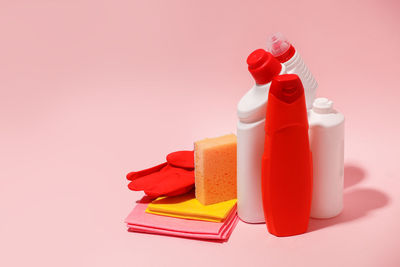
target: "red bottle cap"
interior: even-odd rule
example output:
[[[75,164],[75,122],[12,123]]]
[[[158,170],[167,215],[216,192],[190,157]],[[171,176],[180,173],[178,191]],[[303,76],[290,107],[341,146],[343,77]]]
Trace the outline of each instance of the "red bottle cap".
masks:
[[[270,90],[270,94],[272,94],[280,100],[287,103],[292,103],[304,94],[304,89],[301,81],[297,74],[284,74],[278,76],[273,79],[271,85]]]
[[[295,50],[293,46],[291,44],[289,48],[285,53],[281,54],[283,55],[275,56],[275,57],[278,61],[282,63],[286,62],[294,56],[295,52]]]
[[[280,63],[273,57],[271,53],[268,52],[263,49],[257,49],[250,54],[247,59],[248,69],[252,75],[254,79],[257,84],[266,84],[272,81],[272,79],[280,73],[282,67]]]

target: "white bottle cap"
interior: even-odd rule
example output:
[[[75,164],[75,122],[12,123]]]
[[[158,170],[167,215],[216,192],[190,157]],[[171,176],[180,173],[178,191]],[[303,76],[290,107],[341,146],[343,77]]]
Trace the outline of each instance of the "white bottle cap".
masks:
[[[317,113],[329,113],[332,111],[333,107],[333,101],[332,101],[327,98],[318,98],[314,100],[313,105],[313,111]]]

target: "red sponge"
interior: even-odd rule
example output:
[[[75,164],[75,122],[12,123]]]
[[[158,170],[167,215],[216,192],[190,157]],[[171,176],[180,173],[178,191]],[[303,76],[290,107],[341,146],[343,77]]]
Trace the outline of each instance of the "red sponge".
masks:
[[[144,191],[147,195],[152,197],[167,196],[174,196],[186,193],[194,187],[194,155],[193,151],[179,151],[169,154],[167,157],[167,162],[161,164],[138,172],[132,172],[127,175],[127,179],[132,181],[128,184],[128,188],[134,191]]]

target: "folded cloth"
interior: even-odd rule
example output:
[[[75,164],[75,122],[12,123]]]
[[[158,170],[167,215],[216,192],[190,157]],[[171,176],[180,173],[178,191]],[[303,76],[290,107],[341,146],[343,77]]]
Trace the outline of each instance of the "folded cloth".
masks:
[[[135,191],[144,191],[146,195],[154,197],[165,196],[174,196],[183,194],[191,190],[194,186],[194,156],[193,151],[179,151],[168,154],[166,158],[167,162],[158,165],[141,171],[131,172],[127,174],[127,179],[131,181],[128,186],[129,189]]]
[[[220,222],[224,221],[231,211],[236,205],[237,200],[235,199],[230,200],[209,205],[203,205],[196,199],[194,191],[192,191],[183,195],[170,197],[161,197],[153,201],[148,206],[146,210],[147,213],[180,218],[197,220],[201,220],[215,222]]]
[[[149,198],[144,197],[135,207],[128,216],[125,221],[127,224],[129,231],[138,232],[157,234],[167,235],[197,239],[208,239],[220,241],[227,241],[238,221],[238,218],[236,212],[236,205],[231,211],[231,212],[224,222],[218,222],[220,223],[213,222],[190,220],[157,215],[146,213],[145,211],[149,202],[150,202]]]

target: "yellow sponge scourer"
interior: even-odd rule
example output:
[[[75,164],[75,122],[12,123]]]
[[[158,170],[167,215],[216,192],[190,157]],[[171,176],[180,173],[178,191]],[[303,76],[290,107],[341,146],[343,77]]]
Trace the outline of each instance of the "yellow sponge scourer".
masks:
[[[235,134],[231,134],[215,138],[208,138],[195,142],[194,146],[195,168],[195,179],[196,197],[198,201],[204,205],[208,205],[237,198],[237,189],[236,176],[237,166],[236,162],[237,158],[237,140]]]

